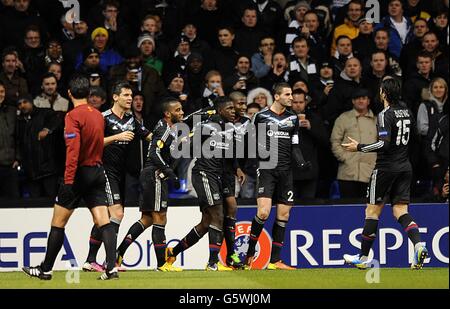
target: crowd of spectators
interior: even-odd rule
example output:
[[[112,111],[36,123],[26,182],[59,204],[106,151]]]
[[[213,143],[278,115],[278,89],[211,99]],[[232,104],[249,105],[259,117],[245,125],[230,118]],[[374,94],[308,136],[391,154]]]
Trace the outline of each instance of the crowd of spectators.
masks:
[[[411,155],[415,176],[413,193],[437,199],[448,193],[448,183],[444,186],[445,175],[448,170],[448,102],[449,48],[448,0],[379,0],[380,20],[374,20],[364,1],[358,0],[143,0],[129,1],[107,0],[79,0],[80,10],[65,8],[61,0],[0,0],[0,197],[54,197],[64,169],[64,115],[73,108],[67,97],[67,83],[74,74],[87,75],[91,84],[90,104],[102,111],[109,109],[111,100],[110,90],[116,82],[125,80],[134,87],[133,113],[150,130],[161,116],[158,107],[163,98],[176,97],[181,101],[186,115],[211,104],[215,97],[227,95],[250,116],[273,103],[272,88],[278,82],[289,82],[294,92],[293,111],[300,115],[300,146],[306,159],[312,162],[312,170],[295,174],[296,198],[363,197],[377,155],[345,152],[341,145],[349,136],[366,145],[377,140],[376,117],[384,108],[379,95],[379,84],[385,76],[390,75],[400,80],[403,86],[403,100],[411,110],[417,121],[410,127]],[[138,185],[136,181],[145,160],[147,144],[140,140],[131,145],[127,162],[127,192]],[[243,168],[249,179],[241,191],[241,197],[254,197],[255,160],[247,160]],[[181,179],[188,179],[191,162],[181,163],[177,171]],[[182,189],[189,194],[189,184]]]

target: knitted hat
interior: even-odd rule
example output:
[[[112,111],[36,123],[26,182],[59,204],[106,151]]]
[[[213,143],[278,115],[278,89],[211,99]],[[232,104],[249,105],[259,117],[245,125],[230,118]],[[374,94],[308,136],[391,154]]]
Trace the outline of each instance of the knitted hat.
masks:
[[[108,40],[109,38],[109,34],[107,30],[108,29],[106,29],[102,27],[99,27],[97,28],[93,31],[91,35],[91,39],[94,40],[98,35],[102,34],[106,36]]]
[[[140,48],[142,44],[146,41],[150,41],[152,44],[154,48],[156,48],[155,41],[153,37],[148,33],[144,33],[140,35],[137,41],[137,47]]]
[[[92,54],[96,54],[100,55],[100,53],[98,49],[94,47],[88,47],[83,50],[82,55],[83,62]]]

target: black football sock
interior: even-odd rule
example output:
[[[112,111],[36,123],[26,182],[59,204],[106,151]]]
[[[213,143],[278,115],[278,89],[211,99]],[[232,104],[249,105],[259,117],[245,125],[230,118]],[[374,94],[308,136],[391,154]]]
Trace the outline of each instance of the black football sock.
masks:
[[[407,233],[408,237],[412,242],[415,246],[419,243],[421,242],[421,238],[419,230],[419,226],[415,223],[413,217],[408,213],[399,218],[398,221],[401,225],[406,233]]]
[[[41,265],[42,271],[46,272],[51,271],[54,265],[57,256],[64,243],[64,234],[65,228],[52,227],[48,239],[47,244],[47,248],[45,258]]]
[[[152,239],[157,259],[157,266],[160,267],[164,265],[165,263],[166,237],[165,234],[165,226],[161,225],[154,224],[153,226],[152,233]]]
[[[101,246],[102,242],[102,235],[99,229],[95,224],[92,228],[90,237],[89,242],[89,251],[87,259],[87,262],[91,263],[96,262],[96,260],[97,254]]]
[[[227,257],[229,257],[234,254],[235,235],[235,231],[236,219],[228,216],[227,215],[224,219],[224,236],[227,248]]]
[[[379,220],[373,219],[366,219],[362,234],[362,239],[361,246],[360,257],[364,257],[367,258],[374,241],[376,238],[376,236],[378,225]]]
[[[271,263],[275,263],[279,261],[280,261],[280,254],[283,246],[287,221],[280,220],[276,220],[276,221],[273,226],[272,235],[273,239],[272,243],[271,262]]]
[[[197,243],[204,235],[205,234],[201,235],[197,230],[195,226],[182,240],[182,241],[175,246],[173,250],[173,253],[175,256],[191,247]]]
[[[210,254],[209,259],[209,264],[211,265],[217,263],[219,260],[218,255],[220,251],[222,245],[223,239],[223,231],[217,227],[211,225],[209,228],[208,232],[209,238],[209,250]]]
[[[116,247],[117,239],[113,225],[110,223],[99,228],[100,232],[101,230],[102,238],[104,243],[106,254],[106,271],[110,271],[115,267],[116,257]]]
[[[265,221],[267,220],[263,220],[256,216],[255,216],[252,222],[252,223],[249,242],[249,247],[247,253],[247,257],[250,257],[255,255],[255,249],[260,235],[264,227]]]
[[[141,221],[137,221],[131,226],[122,242],[117,250],[119,255],[123,257],[126,251],[131,244],[144,232],[145,228]]]

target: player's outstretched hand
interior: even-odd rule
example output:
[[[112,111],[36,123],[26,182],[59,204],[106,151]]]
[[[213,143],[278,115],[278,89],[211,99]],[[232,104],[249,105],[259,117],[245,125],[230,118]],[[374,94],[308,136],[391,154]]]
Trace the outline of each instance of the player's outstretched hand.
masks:
[[[358,148],[359,142],[358,142],[350,137],[346,137],[350,140],[350,143],[342,143],[341,145],[348,151],[353,152],[357,152],[358,150]]]

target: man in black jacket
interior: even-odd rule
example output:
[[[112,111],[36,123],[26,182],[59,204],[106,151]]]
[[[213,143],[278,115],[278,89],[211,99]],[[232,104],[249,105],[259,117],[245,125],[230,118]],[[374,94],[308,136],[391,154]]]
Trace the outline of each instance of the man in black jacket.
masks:
[[[15,136],[16,132],[16,108],[7,104],[5,99],[6,95],[6,88],[0,81],[0,162],[0,197],[8,197],[19,198],[19,183],[17,170],[18,164],[16,145],[16,140]]]
[[[361,87],[361,74],[362,70],[360,62],[357,58],[351,58],[346,61],[344,70],[335,84],[329,95],[327,104],[323,107],[323,117],[329,123],[329,128],[333,127],[335,121],[340,114],[353,108],[351,97],[353,92],[357,89]]]
[[[52,109],[42,109],[34,107],[30,97],[23,97],[18,100],[18,108],[21,113],[18,123],[18,133],[21,164],[24,168],[28,179],[28,184],[31,197],[55,197],[57,186],[57,171],[55,149],[55,137],[52,133],[61,125],[61,118],[57,117],[55,113]]]
[[[304,156],[305,160],[310,161],[312,168],[308,170],[301,170],[293,161],[294,189],[296,198],[302,198],[311,199],[315,198],[319,173],[318,154],[318,149],[320,146],[324,147],[329,147],[329,139],[327,131],[322,120],[313,110],[309,108],[309,104],[306,98],[306,93],[300,89],[298,89],[293,91],[292,111],[298,115],[299,119],[299,132],[300,148]]]

